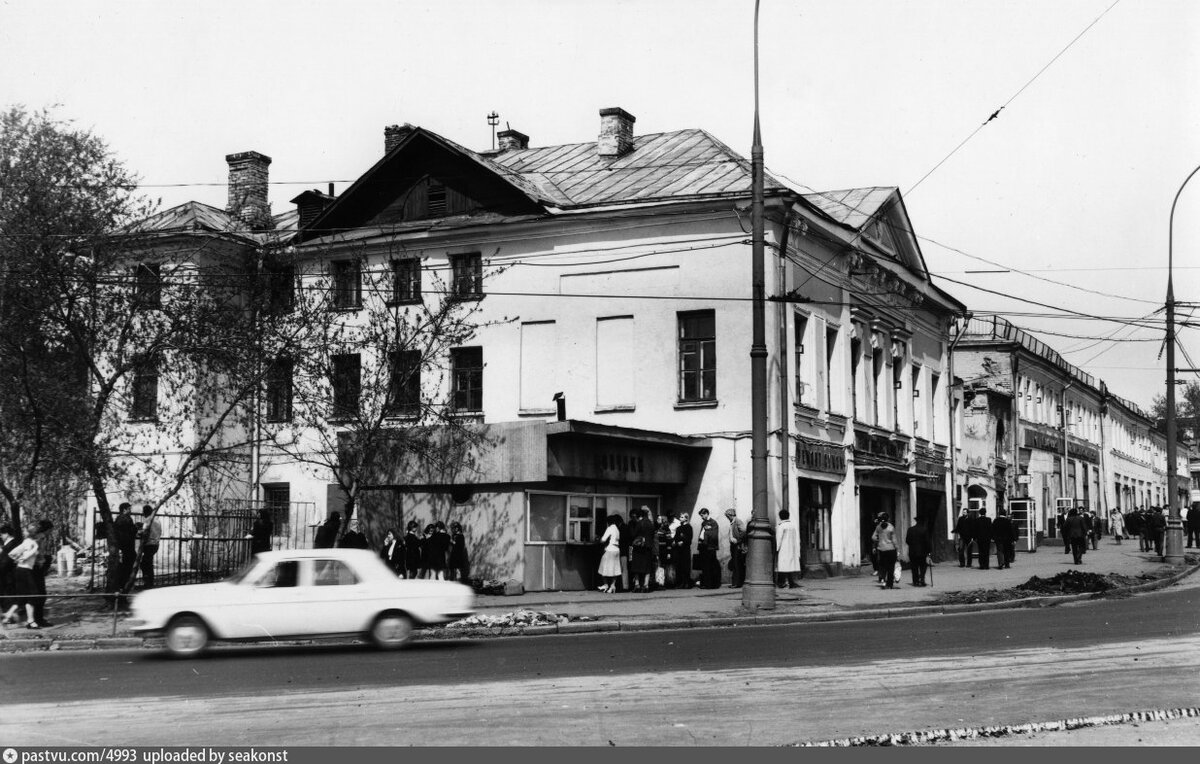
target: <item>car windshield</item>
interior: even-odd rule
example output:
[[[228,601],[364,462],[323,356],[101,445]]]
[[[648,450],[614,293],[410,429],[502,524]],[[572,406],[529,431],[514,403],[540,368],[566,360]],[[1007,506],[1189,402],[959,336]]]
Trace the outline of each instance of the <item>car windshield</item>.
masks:
[[[252,558],[237,572],[225,580],[229,583],[239,584],[244,582],[253,570],[259,566],[259,560]]]

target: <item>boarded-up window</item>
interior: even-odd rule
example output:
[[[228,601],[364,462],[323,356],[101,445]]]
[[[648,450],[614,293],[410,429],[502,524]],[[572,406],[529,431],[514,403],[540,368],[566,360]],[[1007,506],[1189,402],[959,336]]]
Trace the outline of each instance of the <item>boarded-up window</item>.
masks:
[[[634,316],[616,316],[597,319],[596,362],[596,404],[598,408],[631,407],[635,405],[634,340]]]
[[[553,320],[521,323],[520,376],[520,409],[524,411],[546,411],[554,409],[553,395],[562,389],[555,387],[557,380],[556,371],[562,367],[562,359],[558,357],[556,324]]]

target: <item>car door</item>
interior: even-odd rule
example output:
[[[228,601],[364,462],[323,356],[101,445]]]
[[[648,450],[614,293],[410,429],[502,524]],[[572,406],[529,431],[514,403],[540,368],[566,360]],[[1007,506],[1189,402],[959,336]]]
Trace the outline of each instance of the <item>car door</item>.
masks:
[[[239,584],[239,601],[228,608],[228,627],[226,636],[233,638],[271,638],[306,633],[306,618],[303,600],[305,592],[304,581],[308,573],[304,568],[306,560],[278,560],[255,571]]]
[[[312,560],[312,585],[306,597],[308,603],[306,619],[312,634],[357,632],[365,628],[371,614],[367,612],[371,607],[364,601],[365,587],[360,577],[346,561],[339,559],[318,559]]]

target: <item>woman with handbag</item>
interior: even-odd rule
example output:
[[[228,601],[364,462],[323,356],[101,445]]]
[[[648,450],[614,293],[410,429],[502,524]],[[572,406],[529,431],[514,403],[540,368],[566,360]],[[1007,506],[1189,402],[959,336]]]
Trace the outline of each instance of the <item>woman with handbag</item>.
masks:
[[[879,522],[872,537],[872,546],[879,560],[880,573],[885,577],[884,588],[891,589],[895,588],[896,576],[896,570],[898,566],[898,555],[894,527],[889,521],[885,512],[878,515]]]
[[[607,527],[600,540],[604,548],[598,571],[604,582],[598,589],[603,592],[612,594],[615,590],[616,580],[621,576],[620,553],[620,532],[617,521],[617,516],[611,514],[607,519]]]

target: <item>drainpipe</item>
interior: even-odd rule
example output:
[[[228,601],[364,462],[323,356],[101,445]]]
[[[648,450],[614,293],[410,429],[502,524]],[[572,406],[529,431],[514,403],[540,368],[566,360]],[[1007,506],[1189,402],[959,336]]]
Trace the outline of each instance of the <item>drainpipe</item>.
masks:
[[[957,422],[951,414],[949,425],[950,484],[949,508],[950,514],[948,529],[953,530],[958,513],[955,498],[957,487],[957,475],[956,464],[957,458],[955,433]],[[949,376],[949,389],[954,390],[954,350],[966,330],[973,315],[971,312],[967,312],[964,317],[963,323],[957,334],[951,343],[947,355],[947,365]],[[954,409],[951,405],[950,410],[952,415]]]
[[[777,303],[779,376],[778,388],[779,392],[780,420],[779,436],[780,446],[780,508],[788,510],[790,515],[789,489],[790,477],[790,420],[791,416],[788,383],[788,303],[782,300]],[[793,208],[789,206],[784,217],[777,261],[777,294],[781,296],[787,294],[786,268],[786,255],[791,223],[793,219]]]
[[[1068,466],[1068,443],[1069,437],[1066,391],[1074,385],[1074,379],[1064,385],[1061,395],[1061,406],[1063,437],[1063,462],[1060,477],[1060,495],[1065,498],[1075,498],[1073,489],[1070,497],[1067,496],[1066,485]],[[1074,489],[1074,483],[1071,488]]]

